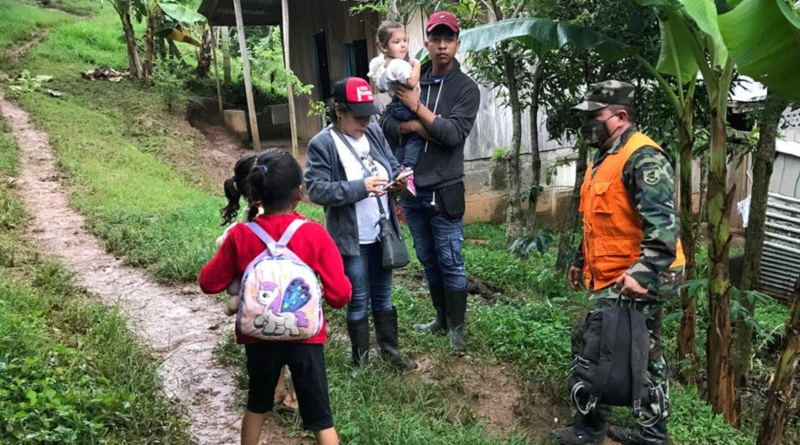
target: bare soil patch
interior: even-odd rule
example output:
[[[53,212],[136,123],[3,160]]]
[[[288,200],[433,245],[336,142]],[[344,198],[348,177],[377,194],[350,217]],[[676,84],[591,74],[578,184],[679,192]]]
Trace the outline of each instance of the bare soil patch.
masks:
[[[222,313],[221,307],[211,298],[201,294],[196,286],[173,287],[154,284],[141,270],[125,266],[121,260],[106,252],[100,242],[84,229],[84,217],[69,207],[67,193],[56,168],[47,135],[33,126],[26,112],[3,98],[0,93],[0,112],[8,121],[20,149],[20,171],[16,186],[32,217],[26,234],[43,253],[56,258],[76,274],[76,281],[109,306],[118,306],[129,321],[130,328],[164,360],[159,369],[164,383],[164,393],[180,401],[191,418],[190,432],[199,444],[239,444],[240,410],[231,406],[235,396],[234,370],[218,365],[211,351],[223,338],[218,326],[229,326],[231,322]],[[285,430],[269,419],[263,443],[290,445],[304,443],[299,439],[286,437]]]

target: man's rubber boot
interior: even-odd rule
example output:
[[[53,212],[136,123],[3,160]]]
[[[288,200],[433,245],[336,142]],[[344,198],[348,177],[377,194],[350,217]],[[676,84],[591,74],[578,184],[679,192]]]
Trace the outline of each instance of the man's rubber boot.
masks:
[[[373,318],[377,340],[380,346],[381,354],[394,367],[400,371],[408,371],[416,369],[419,365],[399,350],[398,333],[398,321],[396,308],[392,306],[392,310],[387,312],[373,312]]]
[[[467,303],[467,290],[461,291],[445,291],[445,314],[450,346],[456,353],[461,354],[465,353],[466,347],[464,334],[465,322],[465,315]]]
[[[552,431],[551,436],[556,444],[565,445],[601,445],[606,436],[606,420],[610,409],[606,407],[596,407],[584,416],[580,416],[574,421],[564,428]]]
[[[436,317],[427,323],[415,324],[412,326],[417,332],[438,333],[442,333],[446,332],[445,301],[445,292],[443,284],[429,284],[431,298],[432,304],[436,312]]]
[[[608,433],[609,437],[624,444],[635,445],[668,445],[670,442],[666,423],[666,419],[663,419],[654,426],[648,427],[637,426],[636,428],[628,428],[616,426],[610,426]]]
[[[364,319],[353,321],[347,319],[347,325],[348,333],[350,338],[352,355],[352,363],[358,367],[363,367],[367,366],[369,359],[370,336],[369,329],[369,317],[362,318]]]

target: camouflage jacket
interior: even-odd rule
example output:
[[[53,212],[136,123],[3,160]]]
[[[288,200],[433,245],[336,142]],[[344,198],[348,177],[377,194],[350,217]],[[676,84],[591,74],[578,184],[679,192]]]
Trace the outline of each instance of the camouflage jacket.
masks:
[[[645,288],[653,289],[658,286],[660,274],[667,269],[675,261],[679,229],[674,200],[674,171],[666,155],[655,147],[645,146],[634,152],[623,167],[622,181],[636,210],[642,218],[643,237],[641,243],[641,258],[626,271]],[[594,155],[593,175],[609,153],[617,153],[637,130],[632,125],[606,152],[599,152]],[[584,265],[582,240],[573,264],[581,269]]]

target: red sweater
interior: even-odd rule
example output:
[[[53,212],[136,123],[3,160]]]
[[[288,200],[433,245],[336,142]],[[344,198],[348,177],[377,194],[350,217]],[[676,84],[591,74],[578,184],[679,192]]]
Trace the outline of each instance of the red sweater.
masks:
[[[292,251],[319,276],[325,301],[335,309],[341,308],[350,302],[352,290],[350,280],[345,276],[342,258],[332,238],[323,226],[314,222],[308,222],[298,229],[286,247]],[[212,259],[204,266],[199,275],[199,285],[204,293],[215,294],[224,291],[234,279],[241,279],[248,264],[265,249],[264,243],[244,224],[240,223],[231,228],[223,243]],[[295,211],[293,214],[259,215],[254,219],[270,236],[277,240],[295,219],[306,219]],[[296,343],[323,344],[327,341],[325,317],[319,334],[312,338],[298,341]],[[243,335],[236,329],[237,344],[266,342],[266,341]]]

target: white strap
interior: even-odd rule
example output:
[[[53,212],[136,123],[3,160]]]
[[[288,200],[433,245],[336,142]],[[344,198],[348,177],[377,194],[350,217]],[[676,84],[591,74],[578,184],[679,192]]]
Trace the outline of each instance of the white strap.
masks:
[[[301,226],[308,221],[301,219],[297,219],[292,222],[284,232],[280,239],[278,240],[277,244],[279,248],[285,248],[288,244],[292,237],[295,233]]]

